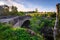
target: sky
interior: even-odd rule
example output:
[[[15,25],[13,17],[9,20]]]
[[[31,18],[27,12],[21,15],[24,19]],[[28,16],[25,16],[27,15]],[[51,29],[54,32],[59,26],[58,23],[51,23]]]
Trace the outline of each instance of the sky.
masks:
[[[5,4],[11,6],[13,5],[17,7],[18,9],[18,11],[32,11],[36,9],[37,8],[39,12],[43,12],[41,11],[46,12],[44,11],[51,12],[56,12],[56,4],[59,3],[60,3],[60,0],[0,0],[0,5],[4,5]]]

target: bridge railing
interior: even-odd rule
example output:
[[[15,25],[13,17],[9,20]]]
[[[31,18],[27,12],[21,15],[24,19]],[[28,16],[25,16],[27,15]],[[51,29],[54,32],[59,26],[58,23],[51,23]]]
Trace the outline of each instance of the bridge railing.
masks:
[[[17,17],[10,18],[10,17],[6,19],[6,17],[4,17],[1,19],[0,20],[1,23],[6,23],[14,25],[18,20],[19,18],[19,16],[15,16]]]
[[[13,17],[12,18],[10,17],[6,19],[4,18],[3,20],[3,17],[0,21],[0,22],[7,23],[13,25],[14,25],[19,21],[24,20],[32,17],[30,16],[17,16]]]

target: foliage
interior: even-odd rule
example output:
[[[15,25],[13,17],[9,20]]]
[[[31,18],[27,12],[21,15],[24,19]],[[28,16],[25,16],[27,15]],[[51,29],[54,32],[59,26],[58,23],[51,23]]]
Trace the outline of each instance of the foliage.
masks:
[[[56,17],[56,13],[54,12],[47,12],[47,17]]]
[[[4,7],[3,14],[4,16],[9,15],[9,7],[5,8]]]
[[[17,15],[18,11],[17,12],[17,7],[15,6],[10,6],[12,7],[10,12],[8,13],[11,15]]]
[[[10,14],[8,14],[9,12],[9,7],[6,5],[2,5],[4,6],[1,6],[0,12],[0,16],[5,16]]]
[[[18,13],[19,16],[24,16],[25,14],[25,13],[21,11],[19,12]]]
[[[31,19],[31,29],[39,33],[41,28],[46,27],[46,26],[49,27],[54,27],[55,22],[55,18],[49,18],[36,15],[32,17],[34,18]]]
[[[14,29],[16,28],[10,28],[12,27],[8,25],[4,25],[0,23],[0,40],[44,40],[40,37],[39,37],[36,35],[33,36],[28,33],[24,28],[18,28]]]
[[[36,8],[34,12],[37,13],[38,13],[38,9]]]

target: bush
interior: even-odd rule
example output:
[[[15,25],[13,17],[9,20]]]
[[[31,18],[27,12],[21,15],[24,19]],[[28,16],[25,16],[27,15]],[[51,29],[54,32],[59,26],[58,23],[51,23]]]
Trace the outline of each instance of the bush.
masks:
[[[43,34],[44,38],[47,40],[53,40],[53,32],[52,28],[54,27],[55,22],[55,18],[50,18],[37,16],[34,16],[31,20],[31,29],[35,31],[37,33]]]
[[[31,24],[29,25],[31,25],[31,29],[34,30],[34,31],[39,33],[41,28],[46,27],[54,27],[55,21],[55,19],[53,18],[42,17],[38,16],[34,16],[31,20]]]
[[[21,28],[12,28],[8,25],[4,25],[0,23],[0,40],[43,40],[43,38],[39,37],[36,35],[33,36],[29,34],[26,30],[27,29]]]
[[[18,12],[18,14],[17,12],[18,16],[24,16],[26,14],[23,12]]]

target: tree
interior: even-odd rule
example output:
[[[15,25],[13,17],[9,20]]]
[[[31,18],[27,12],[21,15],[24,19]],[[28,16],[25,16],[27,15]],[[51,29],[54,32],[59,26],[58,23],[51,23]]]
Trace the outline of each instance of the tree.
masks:
[[[36,14],[38,11],[37,7],[35,10]]]
[[[21,11],[17,13],[19,14],[17,15],[21,16],[25,15],[25,13]]]
[[[3,12],[4,10],[4,15],[7,16],[9,15],[9,6],[5,5],[4,4],[4,8]]]
[[[17,8],[18,7],[13,6],[12,5],[11,11],[11,15],[17,15],[17,11],[18,13]]]
[[[5,16],[9,15],[9,6],[5,5],[1,5],[0,8],[0,16]]]

